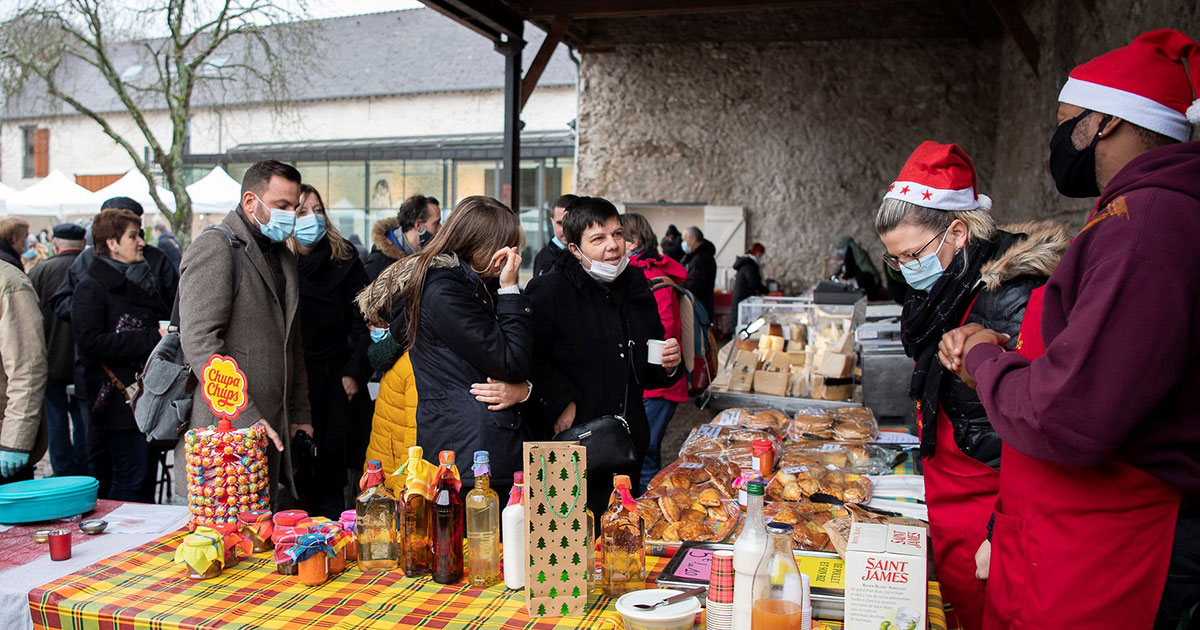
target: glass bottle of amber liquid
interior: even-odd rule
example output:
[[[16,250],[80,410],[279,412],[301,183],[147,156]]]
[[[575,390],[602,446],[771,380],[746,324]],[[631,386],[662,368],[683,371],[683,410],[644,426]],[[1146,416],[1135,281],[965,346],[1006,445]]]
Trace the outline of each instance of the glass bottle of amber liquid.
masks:
[[[358,537],[358,565],[361,570],[370,572],[394,569],[398,567],[399,555],[397,544],[397,530],[396,526],[398,503],[396,497],[383,485],[384,475],[379,461],[372,460],[367,463],[367,470],[359,486],[363,489],[356,502]]]
[[[433,564],[432,576],[434,581],[443,584],[452,584],[460,582],[463,577],[464,503],[461,494],[461,484],[455,463],[455,452],[447,450],[439,453],[439,466],[433,491],[433,512],[432,542]]]
[[[601,518],[601,587],[605,596],[615,598],[625,593],[645,588],[644,521],[638,511],[638,507],[631,494],[631,481],[627,475],[615,475],[614,480],[614,490],[608,508]]]
[[[474,488],[468,492],[465,501],[467,548],[468,580],[471,585],[486,588],[499,583],[501,578],[499,546],[499,509],[497,493],[490,488],[490,474],[489,455],[487,451],[475,451],[473,460]]]
[[[409,577],[428,575],[432,569],[431,532],[432,526],[432,512],[430,502],[430,480],[427,470],[433,466],[423,460],[423,447],[412,445],[409,449],[409,458],[405,465],[406,475],[403,503],[403,514],[400,539],[401,561],[405,574]]]

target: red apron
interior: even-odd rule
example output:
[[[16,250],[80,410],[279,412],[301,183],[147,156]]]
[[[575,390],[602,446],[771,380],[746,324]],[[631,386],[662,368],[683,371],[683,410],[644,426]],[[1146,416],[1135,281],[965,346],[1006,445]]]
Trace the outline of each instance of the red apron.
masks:
[[[985,583],[975,577],[975,553],[986,538],[988,522],[994,510],[999,487],[999,473],[985,464],[961,452],[954,440],[953,429],[948,417],[940,407],[937,412],[936,447],[934,456],[923,459],[923,469],[935,574],[941,586],[944,600],[949,603],[964,630],[981,630],[984,611]]]
[[[995,515],[984,627],[990,630],[1053,630],[1111,628],[1138,630],[1152,628],[1166,580],[1181,494],[1161,480],[1125,463],[1115,462],[1093,469],[1078,469],[1047,463],[1024,455],[1006,444],[1003,448],[999,496]],[[1016,350],[1031,361],[1043,354],[1045,349],[1040,329],[1044,287],[1030,295]]]

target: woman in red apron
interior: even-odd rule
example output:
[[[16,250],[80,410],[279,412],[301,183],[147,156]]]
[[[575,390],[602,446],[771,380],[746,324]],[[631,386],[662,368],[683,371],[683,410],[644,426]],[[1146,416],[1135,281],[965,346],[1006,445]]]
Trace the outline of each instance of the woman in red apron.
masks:
[[[884,262],[904,275],[909,288],[901,321],[901,335],[906,353],[916,361],[909,394],[917,401],[935,577],[965,630],[981,630],[986,584],[975,577],[975,553],[986,537],[998,490],[1001,445],[974,390],[942,366],[936,359],[937,345],[945,332],[969,322],[1016,336],[1030,293],[1044,283],[1067,244],[1065,227],[1049,224],[1021,225],[1023,235],[996,230],[988,209],[990,201],[974,196],[974,171],[969,159],[957,146],[926,142],[913,153],[883,202],[876,217],[876,229],[889,252]]]
[[[1029,457],[1005,445],[1002,456],[1003,471],[994,525],[984,628],[991,630],[1098,628],[1148,629],[1153,626],[1167,574],[1181,496],[1176,489],[1143,471],[1120,462],[1086,470],[1051,464]],[[1030,361],[1042,355],[1045,348],[1040,326],[1044,290],[1039,289],[1031,296],[1015,350]]]

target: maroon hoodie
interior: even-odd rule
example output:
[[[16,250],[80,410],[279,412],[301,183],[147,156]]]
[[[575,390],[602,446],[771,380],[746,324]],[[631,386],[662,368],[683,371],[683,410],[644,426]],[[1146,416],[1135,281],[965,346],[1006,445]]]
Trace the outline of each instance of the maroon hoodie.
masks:
[[[978,381],[978,392],[994,428],[1006,443],[1025,454],[1051,463],[1088,468],[1116,459],[1136,466],[1179,488],[1187,497],[1200,495],[1200,142],[1169,145],[1136,157],[1110,181],[1090,222],[1080,231],[1046,285],[1041,330],[1047,353],[1032,362],[989,343],[976,346],[966,358],[966,368]]]

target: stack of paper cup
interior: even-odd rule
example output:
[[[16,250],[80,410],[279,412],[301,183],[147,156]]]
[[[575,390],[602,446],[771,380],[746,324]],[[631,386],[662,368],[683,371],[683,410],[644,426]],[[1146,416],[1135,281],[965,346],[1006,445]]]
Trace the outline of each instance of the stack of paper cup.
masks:
[[[733,621],[734,576],[733,561],[733,552],[729,550],[716,550],[713,555],[710,573],[710,581],[707,595],[706,610],[706,629],[711,630],[731,630]]]

